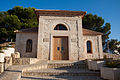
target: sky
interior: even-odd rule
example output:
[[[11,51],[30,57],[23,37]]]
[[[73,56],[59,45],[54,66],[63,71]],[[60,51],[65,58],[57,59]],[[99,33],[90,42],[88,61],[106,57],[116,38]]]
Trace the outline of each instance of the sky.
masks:
[[[37,9],[50,9],[65,10],[81,11],[87,11],[87,14],[91,13],[93,14],[97,14],[97,15],[102,17],[104,20],[106,24],[107,22],[111,24],[111,30],[110,39],[118,39],[120,42],[120,23],[119,25],[120,21],[120,0],[0,0],[0,11],[6,11],[13,8],[13,7],[18,6],[29,7],[33,7]]]

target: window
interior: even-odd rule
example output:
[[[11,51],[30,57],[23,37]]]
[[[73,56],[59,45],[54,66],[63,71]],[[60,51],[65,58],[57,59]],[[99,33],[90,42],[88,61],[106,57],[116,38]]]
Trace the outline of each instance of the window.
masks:
[[[92,45],[91,41],[87,41],[87,53],[92,53]]]
[[[30,39],[28,39],[26,43],[26,52],[32,52],[32,40]]]
[[[66,28],[67,27],[61,24],[59,24],[53,29],[56,30],[69,30]]]

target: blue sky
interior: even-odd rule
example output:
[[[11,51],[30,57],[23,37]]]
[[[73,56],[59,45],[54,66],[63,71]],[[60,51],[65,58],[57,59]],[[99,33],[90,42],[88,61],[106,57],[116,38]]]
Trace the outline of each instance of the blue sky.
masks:
[[[39,9],[52,9],[67,10],[72,10],[83,11],[87,11],[87,13],[97,14],[99,16],[103,17],[103,20],[104,18],[105,22],[107,22],[111,23],[111,31],[112,33],[110,34],[110,38],[112,38],[120,40],[120,23],[119,25],[120,21],[120,0],[1,0],[0,3],[0,11],[8,11],[6,10],[11,9],[15,6],[31,7],[33,7]]]

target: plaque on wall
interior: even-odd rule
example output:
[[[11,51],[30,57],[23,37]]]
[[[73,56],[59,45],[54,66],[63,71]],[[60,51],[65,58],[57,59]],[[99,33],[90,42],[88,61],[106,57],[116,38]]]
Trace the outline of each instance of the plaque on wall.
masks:
[[[49,42],[49,38],[43,38],[43,42]]]

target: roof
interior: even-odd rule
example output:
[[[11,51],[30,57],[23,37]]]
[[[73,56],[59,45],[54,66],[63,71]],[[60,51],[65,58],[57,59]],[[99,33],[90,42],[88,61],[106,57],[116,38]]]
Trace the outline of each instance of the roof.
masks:
[[[82,17],[88,12],[84,11],[76,11],[62,10],[47,10],[35,9],[35,12],[38,18],[39,15],[44,16],[82,16]]]
[[[33,27],[35,28],[31,28],[23,29],[15,31],[17,33],[34,33],[38,32],[38,27]],[[83,32],[83,35],[103,35],[103,33],[99,32],[86,29],[82,28]]]
[[[83,27],[83,35],[103,35],[103,33],[91,30],[88,29],[84,29]]]
[[[24,33],[34,33],[38,32],[38,27],[32,27],[34,28],[30,28],[18,30],[17,30],[13,32],[21,33],[19,32]]]

